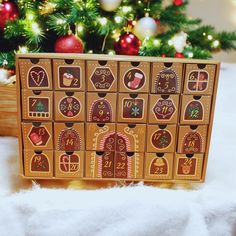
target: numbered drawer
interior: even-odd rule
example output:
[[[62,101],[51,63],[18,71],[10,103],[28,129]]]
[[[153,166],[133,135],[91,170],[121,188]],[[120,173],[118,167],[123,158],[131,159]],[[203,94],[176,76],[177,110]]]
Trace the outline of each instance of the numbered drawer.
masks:
[[[182,63],[168,63],[154,62],[156,63],[152,63],[152,71],[151,75],[152,79],[151,89],[151,93],[160,94],[175,94],[180,93],[180,92],[182,88],[183,65]]]
[[[179,100],[179,95],[150,95],[149,98],[149,123],[168,124],[173,124],[178,122],[178,118]]]
[[[103,151],[115,151],[116,139],[116,128],[114,123],[99,124],[93,123],[87,123],[86,126],[86,150]]]
[[[42,59],[33,58],[29,59],[20,59],[19,61],[19,65],[21,81],[21,85],[23,89],[40,90],[52,90],[52,77],[51,64],[51,60],[49,59]]]
[[[94,151],[86,151],[85,164],[86,168],[85,169],[85,176],[88,178],[114,178],[114,163],[115,153],[111,151],[100,151],[102,152]]]
[[[53,177],[53,152],[52,150],[36,151],[29,150],[25,150],[24,153],[24,160],[25,176],[28,177]]]
[[[116,93],[88,93],[87,96],[87,121],[89,122],[106,123],[111,122],[115,122],[116,120],[116,97],[117,97]]]
[[[24,145],[24,149],[29,150],[43,150],[47,149],[48,150],[53,149],[53,140],[52,123],[48,123],[44,122],[43,123],[39,122],[34,122],[30,123],[22,123],[23,139]]]
[[[54,112],[54,117],[55,121],[84,121],[85,115],[85,110],[84,106],[85,100],[85,96],[84,92],[59,92],[59,91],[54,93],[54,99],[55,103]]]
[[[167,152],[173,152],[175,151],[176,141],[176,125],[148,125],[147,140],[147,152],[162,152],[160,153]]]
[[[22,102],[22,106],[23,110],[22,115],[23,115],[23,119],[28,120],[44,121],[48,121],[52,120],[53,97],[53,93],[49,91],[38,91],[26,90],[22,90],[22,98],[23,96]]]
[[[73,90],[80,91],[84,91],[85,89],[85,62],[82,60],[64,59],[66,60],[59,59],[55,59],[57,60],[53,60],[53,65],[54,79],[55,83],[54,88],[56,90],[69,90],[69,91]]]
[[[85,148],[85,132],[84,123],[74,123],[70,122],[72,123],[54,123],[54,149],[61,151],[75,151],[84,150]]]
[[[77,178],[82,178],[83,176],[83,171],[84,155],[84,151],[67,152],[59,151],[55,151],[54,161],[55,163],[55,177],[62,178],[72,178],[70,177]]]
[[[183,124],[192,124],[196,125],[201,124],[208,124],[211,110],[211,96],[199,96],[187,95],[183,95],[182,98],[181,120],[180,123]]]
[[[185,75],[184,92],[186,94],[193,94],[193,95],[197,94],[204,95],[202,94],[207,94],[211,95],[213,92],[214,84],[216,73],[216,65],[196,64],[187,64],[186,67]]]
[[[148,62],[120,62],[119,65],[120,76],[119,89],[120,92],[129,92],[147,93],[149,90],[149,85],[150,67],[150,63]]]
[[[207,136],[208,125],[203,125],[195,126],[191,125],[193,126],[180,126],[179,128],[178,141],[178,150],[177,148],[178,153],[192,154],[193,153],[204,153],[205,151]]]
[[[175,158],[174,171],[174,179],[181,180],[200,180],[202,176],[202,172],[203,166],[204,157],[203,154],[185,155],[187,154],[176,154]]]
[[[110,91],[111,92],[115,92],[117,89],[117,62],[113,61],[87,61],[87,76],[88,80],[87,85],[87,90],[93,92],[93,91],[102,92],[106,92]]]
[[[121,152],[143,152],[145,151],[146,137],[146,125],[142,124],[130,125],[132,124],[117,124],[116,133],[116,151]]]
[[[163,180],[172,179],[173,177],[172,172],[173,174],[173,166],[174,154],[172,153],[146,153],[145,156],[145,179],[155,180],[158,179]]]
[[[148,94],[119,94],[119,99],[118,110],[117,115],[118,113],[118,122],[133,123],[146,123],[147,119]]]
[[[124,152],[117,152],[115,153],[114,172],[114,177],[120,179],[142,179],[143,177],[143,167],[144,157],[144,153]]]

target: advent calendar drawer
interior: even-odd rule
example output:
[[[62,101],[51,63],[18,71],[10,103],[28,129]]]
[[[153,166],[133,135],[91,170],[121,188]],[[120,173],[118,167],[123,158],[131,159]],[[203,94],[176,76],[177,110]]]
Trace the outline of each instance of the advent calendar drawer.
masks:
[[[40,120],[48,121],[52,120],[53,97],[53,93],[48,91],[40,91],[22,90],[22,98],[23,96],[22,102],[22,106],[23,110],[22,115],[23,115],[23,119],[29,120],[42,121]]]
[[[86,75],[87,81],[87,90],[93,92],[93,91],[102,92],[115,92],[117,89],[117,62],[113,61],[87,61],[87,77]]]
[[[103,151],[115,151],[116,139],[116,128],[114,123],[99,124],[95,123],[87,123],[86,126],[86,150]]]
[[[179,95],[150,95],[149,98],[149,123],[168,124],[176,124],[178,121],[179,100]]]
[[[85,169],[85,176],[88,178],[114,178],[114,164],[115,152],[109,151],[100,151],[102,152],[94,151],[86,151],[85,164],[86,168]]]
[[[55,90],[69,90],[84,91],[85,89],[85,62],[80,60],[66,59],[65,60],[57,59],[58,60],[53,60],[53,64],[54,78],[55,85],[54,86]]]
[[[118,122],[131,123],[146,123],[147,119],[148,94],[121,94],[123,93],[119,94],[118,104],[118,112],[117,110],[118,118]]]
[[[114,176],[115,178],[134,179],[139,179],[143,178],[143,167],[144,157],[144,153],[130,152],[117,152],[115,153],[114,170]]]
[[[151,89],[151,93],[162,94],[173,94],[180,93],[182,87],[183,65],[182,63],[168,63],[154,62],[156,63],[152,63],[152,71],[151,76],[152,80]]]
[[[201,125],[197,126],[180,126],[179,128],[178,141],[178,147],[177,152],[180,153],[192,154],[193,153],[204,153],[205,151],[206,144],[207,138],[207,134],[208,126],[206,125]]]
[[[55,103],[54,110],[54,117],[55,121],[84,121],[85,115],[85,105],[84,107],[85,100],[85,96],[84,92],[61,92],[57,91],[59,92],[54,92],[54,99]]]
[[[54,123],[54,149],[61,151],[73,151],[84,150],[85,148],[85,138],[84,123],[76,123],[70,122],[72,123]]]
[[[41,152],[39,150],[39,152],[31,150],[25,150],[24,153],[24,158],[25,176],[28,177],[53,177],[53,151],[45,150]]]
[[[145,178],[148,179],[152,180],[158,179],[163,180],[168,179],[172,179],[173,177],[172,173],[173,171],[173,167],[174,153],[146,153],[145,156]]]
[[[116,100],[117,96],[116,93],[88,93],[87,96],[87,121],[92,122],[102,123],[115,122],[116,120],[116,106],[117,102]]]
[[[44,122],[43,123],[39,122],[34,122],[30,123],[22,123],[22,125],[23,135],[24,149],[29,150],[43,150],[47,149],[48,150],[53,149],[53,140],[52,123],[48,123]]]
[[[119,85],[119,91],[122,92],[126,92],[131,93],[129,92],[147,93],[149,89],[149,85],[150,67],[150,63],[148,62],[120,62],[119,65],[120,74]]]
[[[181,119],[180,122],[182,124],[191,124],[195,125],[202,124],[207,124],[209,123],[209,119],[211,106],[211,96],[198,96],[188,95],[184,95],[183,94],[182,99]]]
[[[202,175],[202,171],[204,158],[204,155],[202,154],[187,155],[183,154],[176,154],[175,159],[174,175],[174,179],[183,180],[200,180]]]
[[[134,125],[130,124],[117,124],[116,133],[116,151],[121,152],[143,152],[145,151],[146,137],[146,125],[142,124],[138,124]]]
[[[187,94],[191,94],[195,95],[198,94],[202,95],[207,94],[211,95],[213,92],[216,70],[216,65],[196,64],[187,64],[186,67],[185,76],[184,89],[184,93]]]
[[[77,178],[82,178],[83,176],[83,171],[84,155],[84,151],[67,152],[59,151],[55,151],[54,161],[55,165],[55,177],[64,178],[72,178],[70,177]]]
[[[30,59],[20,59],[19,62],[20,73],[21,81],[21,85],[23,89],[40,90],[51,90],[52,88],[52,77],[51,64],[51,60],[49,59],[40,59],[32,58]]]
[[[148,125],[147,129],[147,140],[146,138],[147,144],[147,152],[156,152],[160,153],[167,152],[173,152],[175,151],[176,143],[176,125]]]

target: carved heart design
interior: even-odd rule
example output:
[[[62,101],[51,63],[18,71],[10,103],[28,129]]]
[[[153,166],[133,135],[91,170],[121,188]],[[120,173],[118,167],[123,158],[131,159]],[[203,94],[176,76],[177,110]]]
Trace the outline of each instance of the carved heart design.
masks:
[[[36,71],[31,71],[30,74],[31,77],[34,82],[37,86],[40,86],[42,83],[45,77],[45,73],[44,71],[34,72]]]
[[[71,98],[67,98],[67,102],[70,103],[72,103],[73,99],[74,98],[69,97]]]

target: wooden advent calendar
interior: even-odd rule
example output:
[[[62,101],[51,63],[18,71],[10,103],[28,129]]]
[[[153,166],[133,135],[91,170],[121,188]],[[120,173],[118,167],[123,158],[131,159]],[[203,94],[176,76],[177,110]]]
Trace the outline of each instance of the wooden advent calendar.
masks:
[[[219,72],[219,63],[211,61],[167,58],[119,56],[80,54],[48,54],[18,54],[16,64],[17,68],[19,137],[21,172],[24,177],[34,179],[80,179],[177,182],[189,181],[202,182],[205,178],[217,88]]]

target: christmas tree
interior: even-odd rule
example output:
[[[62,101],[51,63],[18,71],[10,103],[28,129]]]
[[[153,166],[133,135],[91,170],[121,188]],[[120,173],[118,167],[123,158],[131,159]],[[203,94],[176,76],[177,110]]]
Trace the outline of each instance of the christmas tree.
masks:
[[[9,1],[3,0],[0,4],[0,67],[10,68],[14,68],[15,60],[15,53],[38,52],[72,52],[99,53],[140,55],[144,56],[200,58],[206,59],[212,57],[212,53],[219,50],[236,50],[236,32],[218,32],[211,26],[203,26],[200,19],[192,19],[185,14],[185,10],[188,2],[183,0],[143,0],[88,0],[84,1],[80,0],[40,0],[42,1],[29,0]]]

